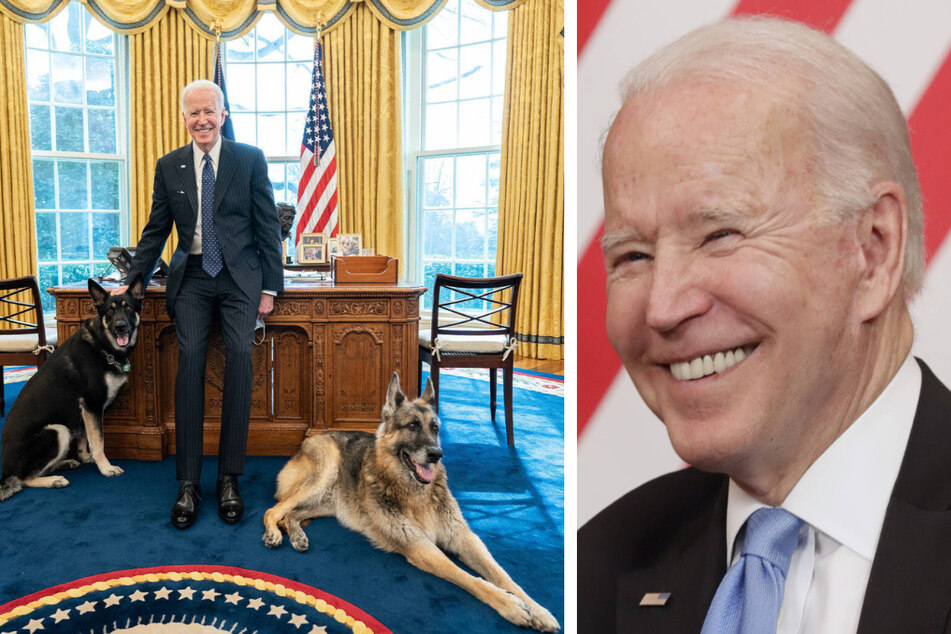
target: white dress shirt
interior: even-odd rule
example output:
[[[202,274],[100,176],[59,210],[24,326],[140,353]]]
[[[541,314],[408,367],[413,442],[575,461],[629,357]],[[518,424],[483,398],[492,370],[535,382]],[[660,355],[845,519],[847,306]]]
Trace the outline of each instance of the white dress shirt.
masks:
[[[910,354],[886,388],[872,404],[808,469],[781,506],[804,521],[786,579],[784,597],[778,621],[777,634],[848,634],[856,632],[866,588],[890,496],[895,484],[912,426],[921,388],[921,369]],[[743,541],[740,531],[749,516],[763,505],[730,480],[727,513],[727,550],[730,564],[739,558]]]
[[[203,161],[205,152],[198,147],[197,143],[193,139],[193,155],[195,176],[197,185],[198,199],[199,205],[194,237],[188,254],[198,254],[202,253],[202,218],[201,201]],[[222,141],[220,134],[215,144],[208,153],[210,156],[216,180]]]

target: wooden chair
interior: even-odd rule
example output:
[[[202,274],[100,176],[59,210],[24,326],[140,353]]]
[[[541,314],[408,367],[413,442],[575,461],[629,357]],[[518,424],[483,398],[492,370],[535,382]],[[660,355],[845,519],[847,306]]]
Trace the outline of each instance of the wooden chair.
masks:
[[[431,328],[419,332],[419,370],[421,375],[423,362],[428,363],[436,394],[434,403],[438,414],[439,371],[441,367],[464,367],[489,368],[491,420],[495,421],[496,399],[496,375],[498,367],[503,369],[503,387],[508,445],[514,446],[513,422],[512,418],[513,350],[516,344],[514,329],[519,287],[522,279],[522,273],[486,278],[469,278],[437,274],[433,289],[433,308]]]
[[[55,332],[48,341],[43,315],[40,292],[35,276],[30,275],[21,277],[0,280],[0,416],[5,416],[5,403],[3,395],[3,367],[12,365],[39,366],[47,359],[55,342]]]

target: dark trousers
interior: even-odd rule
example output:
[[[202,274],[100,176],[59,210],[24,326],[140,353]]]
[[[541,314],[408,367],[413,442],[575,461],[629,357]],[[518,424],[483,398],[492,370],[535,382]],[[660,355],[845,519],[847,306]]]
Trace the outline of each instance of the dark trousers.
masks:
[[[213,279],[201,267],[201,255],[194,255],[189,257],[183,282],[175,303],[179,358],[175,389],[176,441],[177,476],[179,480],[200,480],[203,446],[204,392],[207,347],[212,321],[216,315],[220,316],[222,336],[227,350],[226,355],[221,426],[219,445],[219,474],[243,474],[246,451],[252,388],[252,359],[253,337],[258,305],[245,295],[234,282],[226,267]]]

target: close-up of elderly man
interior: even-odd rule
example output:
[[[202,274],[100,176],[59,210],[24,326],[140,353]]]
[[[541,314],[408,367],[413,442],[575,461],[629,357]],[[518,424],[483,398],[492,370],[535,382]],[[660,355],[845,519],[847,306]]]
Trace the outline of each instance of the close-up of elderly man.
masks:
[[[690,467],[655,479],[627,494],[585,524],[578,533],[578,625],[581,632],[716,633],[951,632],[951,393],[911,351],[914,334],[908,304],[922,285],[924,262],[922,202],[904,116],[889,87],[869,66],[835,40],[800,23],[749,17],[702,26],[635,66],[625,83],[624,101],[604,142],[602,163],[608,336],[638,392],[666,427],[672,446]]]

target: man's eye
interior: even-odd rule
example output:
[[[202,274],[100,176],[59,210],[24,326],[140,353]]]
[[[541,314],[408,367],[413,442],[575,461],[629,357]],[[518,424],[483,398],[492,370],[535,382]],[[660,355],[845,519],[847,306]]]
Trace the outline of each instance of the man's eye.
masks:
[[[705,243],[718,240],[729,236],[738,234],[739,232],[735,230],[731,229],[721,229],[710,234],[706,237],[704,241]]]

